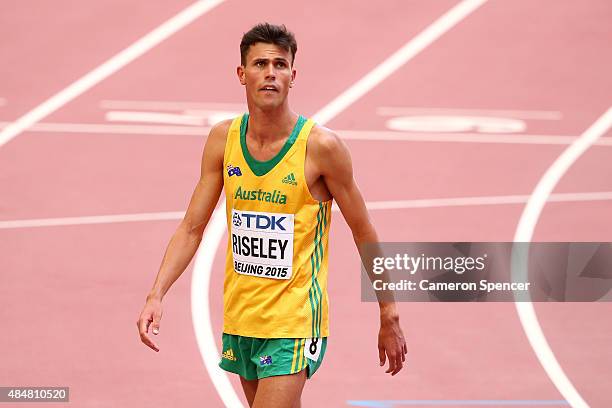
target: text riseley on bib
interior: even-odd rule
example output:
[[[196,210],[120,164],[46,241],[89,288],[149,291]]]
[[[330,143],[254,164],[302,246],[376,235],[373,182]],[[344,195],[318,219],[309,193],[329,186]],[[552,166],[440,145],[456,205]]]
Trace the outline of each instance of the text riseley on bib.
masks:
[[[257,212],[232,209],[231,239],[234,268],[236,273],[258,277],[278,279],[290,279],[292,272],[294,228],[294,214]]]

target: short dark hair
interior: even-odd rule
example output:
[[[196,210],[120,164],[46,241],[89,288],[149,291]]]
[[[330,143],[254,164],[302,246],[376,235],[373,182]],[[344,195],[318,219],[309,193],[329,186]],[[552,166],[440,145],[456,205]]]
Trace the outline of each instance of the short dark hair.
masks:
[[[292,57],[291,64],[293,64],[297,50],[297,43],[294,35],[292,32],[288,31],[285,25],[274,25],[266,22],[258,24],[253,27],[247,32],[243,36],[240,44],[241,62],[243,66],[246,64],[246,56],[250,46],[260,42],[276,45],[290,52]]]

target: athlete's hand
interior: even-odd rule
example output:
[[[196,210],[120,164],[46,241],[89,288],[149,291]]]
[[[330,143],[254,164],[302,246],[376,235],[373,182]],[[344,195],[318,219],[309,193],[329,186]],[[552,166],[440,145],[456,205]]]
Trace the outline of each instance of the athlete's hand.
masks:
[[[159,332],[160,322],[162,315],[162,307],[161,300],[157,298],[147,298],[147,301],[141,313],[137,323],[141,341],[146,345],[155,351],[159,353],[159,348],[148,335],[149,329],[152,323],[152,331],[156,336]]]
[[[389,365],[385,373],[391,373],[392,377],[402,369],[407,351],[407,347],[402,330],[399,324],[399,315],[395,312],[389,314],[381,314],[381,325],[378,338],[378,343],[380,366],[384,366],[387,357],[388,357]]]

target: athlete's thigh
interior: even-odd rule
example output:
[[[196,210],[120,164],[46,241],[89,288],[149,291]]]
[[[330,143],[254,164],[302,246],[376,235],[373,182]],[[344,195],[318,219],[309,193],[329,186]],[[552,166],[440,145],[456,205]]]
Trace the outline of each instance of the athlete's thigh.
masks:
[[[282,408],[298,406],[301,395],[306,379],[306,371],[305,369],[295,374],[274,376],[259,379],[256,393],[253,408]]]
[[[249,405],[249,407],[252,407],[257,390],[258,386],[258,380],[247,380],[241,376],[240,377],[241,384]]]

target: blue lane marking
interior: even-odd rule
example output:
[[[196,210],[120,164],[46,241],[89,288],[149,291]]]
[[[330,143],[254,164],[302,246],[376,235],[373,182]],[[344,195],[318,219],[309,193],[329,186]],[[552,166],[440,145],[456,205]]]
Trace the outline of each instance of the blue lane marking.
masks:
[[[564,400],[348,400],[347,404],[351,406],[378,408],[392,408],[398,406],[569,406],[568,402]]]

